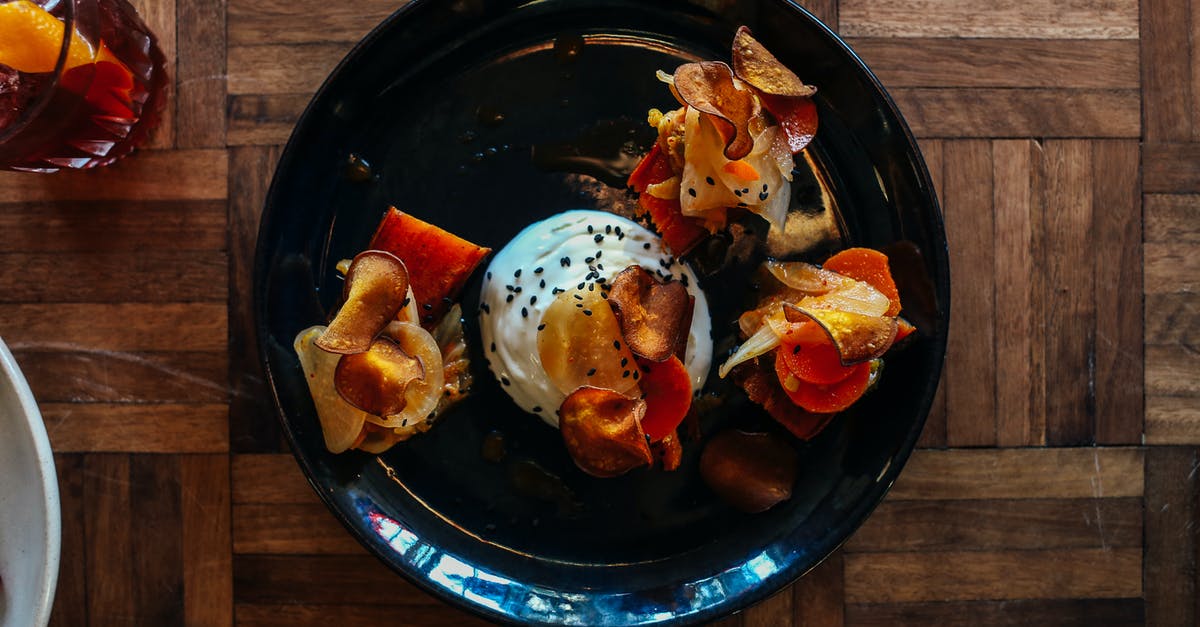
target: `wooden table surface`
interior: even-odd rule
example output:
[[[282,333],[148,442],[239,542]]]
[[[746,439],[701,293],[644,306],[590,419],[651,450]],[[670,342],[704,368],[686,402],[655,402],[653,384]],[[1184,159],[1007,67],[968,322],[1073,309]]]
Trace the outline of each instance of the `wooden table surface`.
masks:
[[[1192,625],[1200,615],[1197,574],[1200,552],[1200,163],[1200,0],[1031,0],[995,3],[990,0],[815,0],[810,7],[849,41],[889,88],[921,143],[944,206],[954,277],[948,368],[921,443],[890,495],[858,533],[815,572],[764,603],[726,620],[727,625],[1126,625]],[[282,441],[254,354],[248,301],[253,244],[264,195],[282,144],[311,93],[352,44],[396,7],[396,0],[140,0],[139,7],[161,39],[174,77],[168,114],[148,149],[108,170],[50,176],[0,173],[0,335],[11,345],[40,403],[56,456],[62,496],[63,551],[53,625],[458,625],[474,620],[422,593],[366,554],[317,501]]]

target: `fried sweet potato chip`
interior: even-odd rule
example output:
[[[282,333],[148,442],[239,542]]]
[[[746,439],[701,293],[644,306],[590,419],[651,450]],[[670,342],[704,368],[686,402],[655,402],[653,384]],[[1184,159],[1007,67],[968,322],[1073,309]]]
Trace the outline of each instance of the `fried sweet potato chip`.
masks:
[[[729,66],[721,62],[707,61],[685,64],[679,67],[674,75],[674,87],[680,98],[691,107],[707,115],[717,129],[725,143],[724,154],[727,159],[737,160],[747,156],[753,148],[754,140],[749,129],[750,120],[760,112],[761,107],[751,91],[740,89],[733,82],[733,73]]]
[[[610,389],[583,386],[571,393],[559,408],[561,434],[568,451],[579,468],[590,475],[602,478],[615,477],[635,468],[652,464],[653,457],[640,423],[647,407],[644,401],[626,396]]]
[[[890,348],[896,336],[898,327],[896,319],[884,316],[873,316],[838,310],[810,309],[788,303],[784,307],[785,316],[789,322],[802,322],[810,319],[818,323],[832,340],[839,354],[842,364],[847,366],[879,357]]]
[[[342,356],[334,372],[334,383],[339,394],[350,404],[369,413],[384,416],[396,413],[404,409],[407,401],[405,394],[410,384],[424,377],[424,369],[419,359],[404,352],[402,348],[390,339],[381,338],[374,341],[367,351]]]
[[[378,250],[366,250],[355,257],[346,275],[344,291],[344,303],[322,336],[315,341],[318,347],[329,352],[343,354],[361,353],[367,350],[381,330],[396,316],[405,303],[409,287],[409,275],[404,263],[397,257],[389,252]]]
[[[746,26],[741,26],[736,33],[733,41],[732,50],[733,73],[741,80],[764,93],[773,96],[798,97],[809,97],[816,93],[816,88],[805,84],[790,70],[780,62],[760,43],[755,40]]]
[[[637,355],[651,361],[661,362],[675,355],[681,343],[685,348],[691,322],[693,301],[684,286],[678,282],[662,283],[639,265],[630,265],[613,278],[608,300],[620,324],[621,332],[630,349]]]
[[[791,497],[798,470],[798,457],[793,448],[777,437],[768,433],[749,433],[731,429],[719,433],[708,442],[700,458],[700,473],[706,484],[723,500],[735,508],[748,513],[762,512]]]

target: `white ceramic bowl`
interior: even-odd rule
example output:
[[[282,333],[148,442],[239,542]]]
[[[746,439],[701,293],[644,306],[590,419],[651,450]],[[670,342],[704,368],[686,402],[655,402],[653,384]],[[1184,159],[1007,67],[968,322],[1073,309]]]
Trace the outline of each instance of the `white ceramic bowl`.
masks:
[[[53,602],[59,566],[61,534],[59,493],[54,462],[45,428],[37,404],[15,360],[5,344],[0,339],[0,624],[4,627],[39,627],[47,624]]]

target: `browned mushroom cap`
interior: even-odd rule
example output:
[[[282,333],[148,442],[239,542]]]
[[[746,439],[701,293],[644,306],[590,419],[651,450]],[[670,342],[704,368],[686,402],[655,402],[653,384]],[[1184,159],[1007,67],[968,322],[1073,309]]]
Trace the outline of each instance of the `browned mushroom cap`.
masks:
[[[707,444],[700,458],[700,473],[705,482],[721,499],[737,509],[750,513],[762,512],[791,497],[798,469],[798,457],[793,448],[776,436],[766,433],[748,433],[737,430],[727,430],[716,435]]]
[[[405,353],[401,347],[389,339],[379,338],[372,343],[367,351],[342,356],[335,369],[334,382],[338,393],[350,404],[371,414],[385,416],[399,412],[406,406],[405,394],[409,384],[424,377],[424,369],[419,359]]]
[[[678,282],[662,283],[639,265],[631,265],[620,272],[612,279],[608,300],[620,324],[621,332],[628,346],[636,355],[655,362],[661,362],[676,354],[678,347],[686,345],[692,314],[692,300],[685,287]]]
[[[591,475],[603,478],[618,476],[638,467],[651,465],[653,458],[640,422],[646,408],[645,401],[627,397],[612,390],[585,386],[577,389],[564,400],[559,410],[560,418],[559,425],[567,450],[579,468]]]
[[[810,97],[816,92],[816,88],[805,84],[790,70],[780,62],[760,43],[753,38],[748,28],[743,26],[738,29],[733,40],[732,51],[733,73],[741,80],[764,93],[775,96],[792,97]]]
[[[401,260],[389,252],[377,250],[367,250],[354,257],[347,274],[344,290],[344,303],[322,336],[315,341],[318,347],[331,353],[350,354],[366,351],[383,328],[393,319],[404,304],[409,286],[409,276],[406,268]]]
[[[685,103],[708,116],[725,142],[724,155],[731,160],[738,160],[748,155],[753,148],[754,140],[749,131],[749,121],[760,112],[761,107],[751,91],[737,88],[733,81],[733,72],[726,63],[708,61],[685,64],[676,69],[673,80],[676,93]]]
[[[898,326],[895,318],[884,316],[873,316],[841,310],[811,309],[785,302],[784,309],[785,316],[789,322],[803,322],[812,319],[828,334],[838,352],[843,365],[849,365],[880,357],[890,348],[897,334]]]

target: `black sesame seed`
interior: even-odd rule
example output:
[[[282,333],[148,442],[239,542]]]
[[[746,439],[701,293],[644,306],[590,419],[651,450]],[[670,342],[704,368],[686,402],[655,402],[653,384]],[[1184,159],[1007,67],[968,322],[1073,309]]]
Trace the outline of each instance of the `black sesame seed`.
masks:
[[[594,375],[596,373],[597,369],[596,368],[592,368],[588,371],[586,376],[590,377]]]
[[[598,250],[596,253],[595,258],[598,259],[602,256],[602,250]]]
[[[589,257],[585,258],[585,263],[590,264],[592,264],[595,260],[595,258],[593,257]]]
[[[531,410],[535,413],[539,413],[543,411],[542,407],[540,406],[534,406]]]
[[[453,300],[448,297],[444,297],[441,299],[443,303],[448,305],[453,303]]]
[[[612,226],[610,225],[606,225],[605,230],[606,234],[611,234],[612,232]]]
[[[604,277],[599,277],[596,281],[598,283],[603,284],[608,280]]]
[[[603,234],[596,234],[593,239],[595,243],[599,243],[604,240],[602,239],[604,238]]]
[[[514,286],[510,284],[505,286],[506,288],[509,292],[513,292],[515,288],[514,287]]]
[[[592,315],[592,311],[587,309],[584,309],[583,312],[586,316],[590,316]]]
[[[578,300],[582,301],[583,299],[583,297],[579,294],[574,294],[573,297]]]
[[[485,277],[486,275],[486,279],[490,280],[492,277],[492,273],[491,271],[487,271]]]
[[[738,202],[737,204],[737,208],[738,207],[744,208],[749,206],[744,202]]]
[[[522,292],[522,288],[521,286],[516,286],[514,289],[515,294],[516,293],[518,293]]]
[[[496,352],[496,345],[493,341],[490,346],[490,351],[492,352]]]
[[[792,349],[792,354],[795,355],[799,353],[801,349],[801,345],[797,345]]]
[[[624,240],[625,234],[621,232],[619,232],[617,233],[618,241]]]
[[[544,289],[546,285],[546,283],[544,279],[541,279],[539,283],[539,288]]]
[[[760,201],[764,201],[768,198],[769,194],[767,192],[763,192],[758,195]]]
[[[688,286],[688,284],[689,280],[687,275],[685,274],[681,274],[680,279],[680,283],[686,287]]]
[[[628,359],[626,358],[622,358],[620,364],[621,367],[625,367],[628,363]]]
[[[749,188],[743,188],[742,191],[743,194],[747,194],[751,192],[750,191]]]
[[[422,305],[422,306],[424,310],[428,311],[432,310],[433,306],[431,303],[426,303]]]
[[[544,330],[544,329],[546,325],[545,323],[541,323],[543,324],[539,324],[537,328],[538,331]]]
[[[640,374],[639,372],[635,370],[632,376],[634,380],[638,380]]]
[[[711,177],[706,177],[706,183],[709,185],[715,185],[715,180]]]
[[[487,303],[481,303],[480,308],[486,313],[490,313],[490,305]]]
[[[688,188],[688,194],[693,197],[697,197],[697,191],[693,188]]]
[[[552,295],[556,295],[560,293],[565,292],[565,290],[557,287],[553,287],[555,288],[552,288]]]
[[[406,296],[404,300],[403,300],[401,304],[401,308],[407,307],[407,305],[411,302],[411,298],[410,298]]]
[[[528,316],[528,311],[526,307],[522,307],[521,312],[523,318],[527,318]]]
[[[570,258],[566,256],[565,256],[560,259],[560,265],[563,267],[569,267],[570,265]]]
[[[517,269],[514,273],[514,278],[518,278],[521,276],[522,270],[523,269]]]
[[[594,232],[594,228],[593,226],[589,224],[587,227],[587,230],[589,234],[592,234]]]
[[[647,242],[643,244],[643,249],[648,250],[651,248],[651,244],[648,242]]]
[[[595,289],[595,283],[589,283],[588,286],[588,291],[594,291]]]
[[[628,378],[631,374],[632,373],[628,370],[624,370],[622,376],[622,378]]]
[[[581,282],[577,285],[577,289],[580,290],[584,289],[586,282]]]
[[[620,350],[621,345],[619,340],[614,340],[613,345],[616,350]]]
[[[530,299],[530,305],[534,305],[535,304],[537,300],[537,296],[536,295],[532,295]]]
[[[535,274],[539,274],[543,273],[544,269],[544,268],[540,266],[536,268],[535,268],[534,272]]]
[[[507,376],[502,375],[501,379],[501,383],[506,386],[510,386],[511,385],[511,381],[509,380]]]
[[[508,294],[505,301],[511,303],[514,299],[514,295],[512,294]]]
[[[742,195],[742,194],[741,190],[734,190],[735,197],[736,196],[741,197]]]
[[[426,322],[432,322],[434,318],[432,314],[426,314],[422,319]]]

